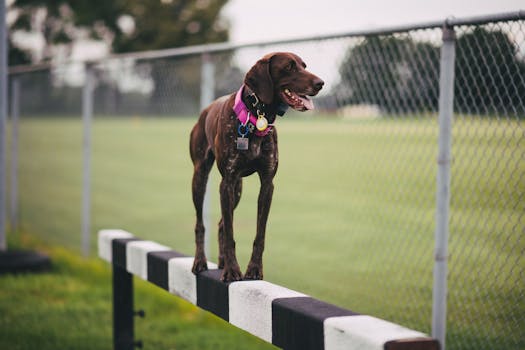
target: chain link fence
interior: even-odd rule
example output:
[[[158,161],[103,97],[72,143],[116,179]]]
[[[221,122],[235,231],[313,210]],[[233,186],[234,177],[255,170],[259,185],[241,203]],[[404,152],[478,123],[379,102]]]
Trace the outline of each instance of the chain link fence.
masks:
[[[525,250],[523,216],[525,209],[524,192],[525,186],[524,173],[525,61],[525,21],[491,23],[481,26],[464,25],[456,28],[457,37],[456,50],[455,117],[453,133],[453,159],[452,168],[450,234],[449,314],[450,334],[457,341],[450,347],[495,348],[507,349],[523,347],[524,315],[524,267],[523,254]],[[485,310],[472,313],[473,306],[481,304]],[[464,333],[465,325],[476,325]]]
[[[118,206],[157,206],[156,201],[147,202],[151,192],[159,192],[154,172],[149,177],[144,164],[126,165],[130,157],[150,149],[151,140],[162,140],[162,134],[147,121],[161,124],[160,132],[171,130],[176,140],[158,147],[159,152],[176,152],[175,159],[161,158],[175,164],[171,177],[181,177],[181,207],[158,211],[157,217],[143,210],[136,220],[121,212],[114,215],[132,231],[147,232],[148,221],[165,222],[151,237],[192,252],[193,209],[188,195],[191,172],[187,152],[188,131],[208,96],[218,97],[237,90],[251,64],[270,51],[292,51],[304,58],[310,70],[323,78],[327,85],[316,99],[317,115],[301,116],[289,112],[279,123],[281,150],[280,176],[270,218],[272,235],[266,259],[278,266],[268,274],[276,281],[332,302],[430,333],[432,314],[432,273],[434,265],[440,68],[443,23],[284,42],[237,46],[211,46],[171,52],[116,56],[92,64],[96,82],[94,92],[94,186],[92,192],[94,210],[92,231],[114,222],[103,215]],[[448,274],[447,347],[451,349],[525,349],[524,241],[525,185],[524,173],[525,79],[525,16],[521,13],[508,17],[446,22],[455,32],[455,67],[451,165]],[[82,63],[71,62],[32,71],[14,69],[9,77],[19,85],[19,100],[21,152],[20,157],[20,222],[22,226],[63,244],[80,246],[81,196],[81,160],[82,129],[79,122],[85,73]],[[141,194],[141,203],[133,203],[118,181],[132,178]],[[101,153],[111,153],[112,172],[97,170]],[[51,154],[34,154],[51,143],[50,149],[67,150],[65,159],[57,159]],[[284,235],[305,245],[291,252]],[[135,137],[133,149],[120,149],[125,138]],[[212,197],[210,216],[219,218],[217,206]],[[174,130],[168,121],[182,121],[183,130]],[[122,122],[132,126],[128,134],[120,134]],[[111,185],[99,180],[105,176],[116,179]],[[256,190],[243,194],[255,202]],[[241,207],[239,217],[254,213]],[[185,237],[173,235],[174,230],[186,232]],[[45,128],[45,120],[60,121]],[[212,243],[212,258],[216,256],[216,243]],[[329,255],[315,253],[319,250],[330,251]],[[189,174],[180,176],[180,167]],[[150,131],[154,139],[143,136]],[[312,268],[314,276],[304,273]],[[132,131],[140,124],[139,133]]]

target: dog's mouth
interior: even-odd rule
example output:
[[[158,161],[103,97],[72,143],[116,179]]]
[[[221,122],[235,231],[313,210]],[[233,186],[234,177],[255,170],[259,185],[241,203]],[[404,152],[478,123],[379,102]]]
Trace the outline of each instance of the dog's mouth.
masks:
[[[281,91],[281,99],[292,108],[298,111],[303,111],[312,110],[315,108],[313,102],[307,94],[302,94],[294,92],[287,88]]]

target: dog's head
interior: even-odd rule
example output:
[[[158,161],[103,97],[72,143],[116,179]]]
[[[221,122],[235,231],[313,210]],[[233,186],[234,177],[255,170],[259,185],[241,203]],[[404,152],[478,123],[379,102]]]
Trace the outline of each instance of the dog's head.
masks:
[[[258,97],[261,101],[267,105],[284,103],[296,110],[301,111],[311,110],[315,107],[309,97],[314,96],[320,91],[324,84],[323,80],[306,70],[306,65],[300,57],[292,53],[284,52],[277,52],[266,55],[262,58],[250,69],[245,78],[245,83]]]

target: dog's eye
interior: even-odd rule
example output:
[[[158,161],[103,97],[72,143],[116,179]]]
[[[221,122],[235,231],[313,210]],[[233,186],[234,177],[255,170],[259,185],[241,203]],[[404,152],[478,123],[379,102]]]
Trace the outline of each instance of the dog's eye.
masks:
[[[287,66],[284,68],[288,71],[292,71],[293,72],[297,70],[296,67],[296,65],[294,61],[290,61],[292,62],[289,62]]]

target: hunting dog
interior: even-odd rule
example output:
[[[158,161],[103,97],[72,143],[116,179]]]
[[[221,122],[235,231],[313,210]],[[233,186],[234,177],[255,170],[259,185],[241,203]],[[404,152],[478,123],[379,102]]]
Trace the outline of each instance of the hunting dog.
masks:
[[[200,116],[190,135],[190,153],[194,168],[192,187],[193,200],[196,211],[196,222],[195,229],[196,251],[192,272],[197,274],[207,269],[207,261],[204,250],[203,202],[209,173],[215,160],[222,179],[220,185],[220,203],[222,216],[218,229],[219,251],[218,266],[222,270],[221,280],[225,282],[241,280],[243,277],[236,258],[233,231],[233,213],[240,199],[242,190],[242,178],[256,172],[259,176],[261,185],[258,200],[257,227],[251,258],[244,276],[245,279],[258,280],[263,278],[262,256],[264,248],[266,226],[274,188],[273,181],[278,165],[277,132],[274,123],[277,116],[282,116],[289,106],[298,111],[306,111],[315,108],[309,96],[314,96],[320,91],[324,84],[323,80],[306,70],[306,65],[301,58],[292,53],[277,52],[269,54],[258,60],[245,76],[244,83],[240,90],[230,95],[219,98],[201,112]]]

